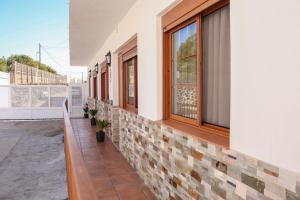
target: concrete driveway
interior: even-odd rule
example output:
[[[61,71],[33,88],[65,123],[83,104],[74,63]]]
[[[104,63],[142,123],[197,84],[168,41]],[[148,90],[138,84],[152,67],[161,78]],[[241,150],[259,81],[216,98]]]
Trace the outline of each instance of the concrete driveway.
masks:
[[[63,137],[63,121],[59,120],[53,120],[51,121],[19,121],[15,122],[9,121],[0,121],[0,200],[62,200],[67,198],[67,191],[65,167],[65,158],[62,139]]]

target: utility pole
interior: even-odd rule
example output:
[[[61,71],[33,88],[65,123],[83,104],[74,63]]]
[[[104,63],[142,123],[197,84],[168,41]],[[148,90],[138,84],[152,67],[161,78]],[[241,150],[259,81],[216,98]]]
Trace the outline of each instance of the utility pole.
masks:
[[[41,44],[39,42],[39,69],[41,65]]]

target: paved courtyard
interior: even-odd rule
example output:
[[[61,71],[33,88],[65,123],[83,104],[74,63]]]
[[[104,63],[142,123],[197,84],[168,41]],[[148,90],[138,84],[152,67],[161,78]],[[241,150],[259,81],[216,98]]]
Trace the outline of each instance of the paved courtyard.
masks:
[[[62,140],[63,140],[63,121],[59,120],[53,120],[51,121],[19,121],[15,122],[9,121],[0,121],[0,200],[62,200],[67,198],[67,190],[65,168],[64,148]]]

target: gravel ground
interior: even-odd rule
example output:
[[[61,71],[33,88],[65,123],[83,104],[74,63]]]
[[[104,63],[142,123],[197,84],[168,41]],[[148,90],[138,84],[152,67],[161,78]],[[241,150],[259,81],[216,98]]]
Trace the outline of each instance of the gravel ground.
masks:
[[[50,120],[48,121],[0,121],[0,200],[62,200],[67,198],[67,191],[65,165],[65,158],[63,144],[63,121],[59,120]]]

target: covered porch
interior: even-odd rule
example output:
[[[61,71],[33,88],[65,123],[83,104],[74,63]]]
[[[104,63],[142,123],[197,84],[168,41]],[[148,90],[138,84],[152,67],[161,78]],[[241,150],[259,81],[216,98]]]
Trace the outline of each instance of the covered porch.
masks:
[[[98,199],[113,200],[123,200],[127,199],[134,200],[149,200],[156,199],[155,197],[135,171],[121,154],[108,137],[106,136],[104,143],[97,143],[96,138],[96,128],[91,126],[89,119],[80,119],[71,119],[71,123],[74,131],[75,136],[87,170],[91,178],[92,183],[96,191]]]

